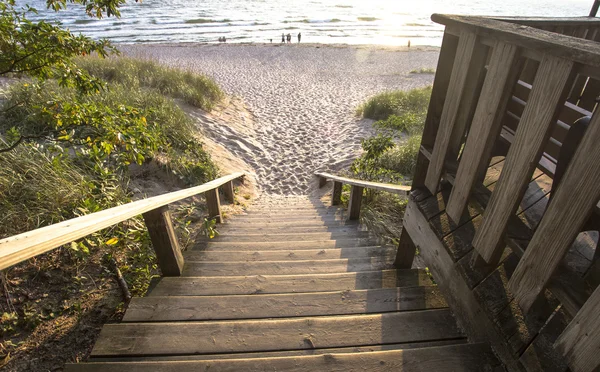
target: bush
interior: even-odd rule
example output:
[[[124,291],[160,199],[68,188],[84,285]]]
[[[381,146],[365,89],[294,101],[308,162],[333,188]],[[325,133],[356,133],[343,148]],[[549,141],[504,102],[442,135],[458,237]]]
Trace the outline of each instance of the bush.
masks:
[[[181,99],[187,103],[208,111],[212,109],[224,96],[222,91],[214,81],[205,76],[160,65],[152,61],[120,57],[115,57],[103,59],[96,57],[75,58],[76,64],[91,75],[105,80],[111,83],[117,83],[130,89],[145,88],[151,88],[162,94],[175,98]]]

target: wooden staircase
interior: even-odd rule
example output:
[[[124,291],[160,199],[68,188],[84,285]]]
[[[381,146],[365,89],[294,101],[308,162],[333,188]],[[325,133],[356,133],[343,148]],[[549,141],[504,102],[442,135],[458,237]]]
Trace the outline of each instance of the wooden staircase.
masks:
[[[502,367],[486,344],[470,344],[456,323],[442,296],[423,269],[396,270],[393,266],[396,247],[382,245],[358,224],[345,222],[344,210],[306,198],[286,198],[284,203],[265,200],[219,227],[220,236],[208,242],[200,242],[192,250],[184,252],[185,264],[182,277],[162,277],[145,297],[132,300],[121,323],[105,325],[87,363],[68,365],[66,371],[360,371],[502,371]]]

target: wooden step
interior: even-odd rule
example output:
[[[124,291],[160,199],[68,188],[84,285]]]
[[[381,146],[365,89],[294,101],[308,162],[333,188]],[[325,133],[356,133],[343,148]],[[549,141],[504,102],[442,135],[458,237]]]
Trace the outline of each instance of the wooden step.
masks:
[[[381,372],[386,371],[405,372],[444,371],[473,372],[496,371],[501,365],[487,344],[464,344],[396,350],[355,353],[339,353],[331,352],[319,355],[255,358],[187,361],[179,362],[175,361],[137,362],[101,362],[82,364],[68,364],[65,372],[100,372],[117,371],[140,372],[192,372],[200,371],[223,372],[260,372],[265,371],[298,372],[330,371],[343,372]]]
[[[330,227],[342,227],[359,226],[358,221],[338,220],[325,221],[316,219],[300,220],[252,220],[240,221],[234,218],[235,219],[227,219],[225,223],[217,226],[217,229],[221,228],[272,228],[295,227],[319,227],[323,226]]]
[[[224,262],[231,261],[253,261],[312,260],[350,258],[373,257],[391,257],[395,256],[397,248],[392,246],[375,246],[371,247],[362,247],[323,249],[295,250],[277,250],[257,251],[253,250],[245,251],[207,251],[193,250],[184,252],[184,257],[186,261],[220,261]]]
[[[346,216],[338,215],[327,215],[323,216],[317,215],[295,215],[293,214],[289,215],[271,216],[262,214],[258,214],[254,215],[245,214],[243,215],[236,215],[231,217],[229,221],[242,222],[266,223],[271,222],[279,222],[300,221],[317,220],[326,222],[339,221],[347,220]]]
[[[187,321],[196,320],[222,320],[297,317],[333,315],[363,314],[442,308],[448,307],[436,285],[416,287],[328,292],[226,296],[156,296],[132,299],[123,318],[123,322]]]
[[[276,208],[260,206],[262,207],[255,207],[251,206],[245,209],[244,212],[261,213],[274,213],[272,212],[281,213],[292,213],[298,211],[306,211],[327,212],[332,211],[345,210],[345,208],[338,206],[323,206],[325,205],[317,206],[300,206],[278,207]]]
[[[463,333],[458,327],[449,309],[430,310],[361,315],[321,317],[290,318],[274,320],[254,320],[154,323],[135,323],[107,324],[103,328],[92,352],[92,356],[133,355],[171,355],[290,350],[371,345],[385,343],[394,343],[451,339],[463,337]]]
[[[247,275],[293,275],[300,274],[333,273],[375,271],[389,269],[394,269],[393,264],[394,258],[376,257],[361,258],[320,260],[272,261],[256,261],[246,262],[242,261],[234,262],[194,261],[186,261],[183,271],[183,276],[224,276]]]
[[[263,217],[296,216],[332,216],[341,215],[345,213],[345,209],[339,208],[335,208],[329,209],[317,209],[287,210],[279,209],[281,210],[258,211],[246,211],[238,216],[252,216]]]
[[[260,227],[248,227],[243,224],[230,224],[217,227],[217,229],[221,235],[233,236],[243,234],[298,234],[323,232],[336,233],[347,233],[359,231],[365,231],[364,226],[356,225],[349,225],[327,226],[323,225],[315,226],[294,226],[272,227],[268,226]]]
[[[222,295],[262,294],[271,293],[300,293],[338,291],[404,287],[419,286],[432,284],[431,280],[424,270],[412,269],[408,270],[389,270],[365,272],[325,274],[283,275],[263,275],[219,277],[162,277],[147,296],[189,296]]]
[[[276,242],[297,241],[334,240],[340,238],[348,239],[361,238],[366,238],[370,237],[370,233],[367,231],[362,231],[350,230],[352,231],[333,232],[294,233],[264,234],[243,234],[229,233],[219,236],[212,241],[217,242]]]
[[[291,356],[299,356],[350,353],[359,353],[379,351],[402,350],[443,346],[450,345],[467,344],[467,338],[456,338],[458,339],[432,341],[403,343],[379,345],[359,346],[337,348],[298,350],[260,352],[225,354],[215,354],[187,355],[175,356],[171,355],[165,356],[142,356],[138,357],[130,356],[121,357],[117,356],[107,357],[91,357],[89,360],[93,362],[124,361],[179,361],[202,360],[236,359],[257,358],[275,358]]]
[[[380,245],[378,240],[373,238],[363,238],[359,239],[341,239],[329,240],[283,241],[255,242],[251,241],[242,241],[228,242],[211,240],[202,242],[196,245],[194,249],[211,250],[232,250],[236,251],[259,250],[294,250],[338,248],[363,247]]]

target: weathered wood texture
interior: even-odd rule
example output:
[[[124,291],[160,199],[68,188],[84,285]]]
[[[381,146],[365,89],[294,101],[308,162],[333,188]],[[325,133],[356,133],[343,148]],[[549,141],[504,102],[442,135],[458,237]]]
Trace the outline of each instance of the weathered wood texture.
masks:
[[[484,212],[482,225],[478,230],[473,241],[474,247],[486,261],[491,262],[502,254],[503,246],[499,245],[509,220],[518,208],[544,146],[550,135],[551,125],[556,122],[559,109],[563,104],[573,79],[573,63],[569,61],[555,58],[544,58],[541,63],[532,88],[531,95],[524,112],[517,130],[514,141],[510,148],[501,174],[489,203]]]
[[[453,35],[445,32],[443,38],[435,76],[426,119],[422,137],[422,146],[429,148],[433,148],[435,142],[444,105],[458,45],[458,38]],[[414,177],[413,176],[412,188],[420,187],[424,185],[428,167],[429,159],[419,152]]]
[[[222,187],[225,198],[229,203],[235,203],[235,197],[233,181],[228,181],[230,182],[225,183]]]
[[[555,346],[566,358],[571,369],[575,372],[595,372],[600,365],[600,336],[600,318],[597,311],[600,307],[600,287],[598,287],[580,311],[566,328],[563,333],[556,342]]]
[[[302,372],[315,371],[350,372],[368,371],[372,372],[395,371],[399,372],[448,371],[476,372],[487,371],[498,371],[494,368],[500,367],[488,345],[480,344],[467,344],[405,350],[337,354],[333,353],[324,355],[294,357],[223,360],[191,361],[178,363],[160,362],[144,362],[128,363],[124,362],[108,363],[91,363],[84,365],[71,365],[67,367],[67,372],[79,371],[84,372],[111,372],[117,370],[126,370],[130,372],[181,372],[204,371],[208,370],[216,372],[251,372],[274,371]]]
[[[517,47],[498,41],[493,49],[490,64],[471,126],[463,151],[450,198],[447,208],[448,215],[455,221],[459,220],[467,203],[471,190],[481,169],[480,164],[488,165],[491,155],[491,151],[500,129],[501,119],[512,90],[520,70],[518,61],[519,57]]]
[[[204,193],[206,201],[209,219],[215,219],[217,223],[222,223],[222,218],[220,205],[220,201],[218,189],[208,190]]]
[[[177,296],[134,298],[129,305],[123,321],[130,322],[243,319],[278,318],[310,316],[362,314],[443,308],[448,306],[435,285],[428,287],[415,287],[328,292],[296,293],[273,295],[209,296]]]
[[[600,198],[600,148],[597,144],[597,140],[600,136],[600,116],[596,115],[592,119],[590,126],[575,154],[559,188],[554,193],[552,200],[510,282],[510,288],[523,309],[527,311],[547,284],[552,274],[557,267]]]
[[[351,190],[349,203],[348,208],[348,214],[349,212],[348,220],[358,220],[360,215],[360,211],[361,207],[364,188],[362,186],[352,185]]]
[[[321,179],[330,180],[344,184],[377,190],[382,191],[403,195],[407,195],[410,190],[410,186],[382,183],[353,179],[330,174],[328,173],[315,173]]]
[[[180,200],[214,189],[229,181],[243,177],[244,173],[233,173],[202,185],[141,200],[62,222],[0,240],[0,269],[3,269],[88,235],[133,217]]]
[[[159,323],[129,323],[105,325],[92,352],[92,356],[129,355],[159,355],[289,350],[367,345],[447,339],[462,337],[462,333],[456,326],[449,309],[410,312],[397,312],[372,315],[363,315],[307,318],[292,318],[277,320],[260,320],[213,322]]]
[[[410,269],[412,266],[416,252],[416,247],[409,234],[406,230],[403,229],[399,241],[396,258],[394,264],[395,267],[399,269]]]
[[[323,274],[286,275],[266,275],[215,277],[197,277],[161,278],[155,288],[150,292],[148,296],[181,296],[186,295],[195,296],[255,294],[297,292],[314,292],[390,288],[410,286],[432,285],[431,281],[424,270],[389,270],[366,272]]]
[[[143,213],[143,217],[148,230],[161,272],[163,276],[177,276],[181,275],[184,265],[184,261],[170,215],[168,206],[165,206]]]
[[[343,184],[342,183],[338,181],[334,181],[333,183],[332,198],[332,205],[335,206],[341,204],[341,200],[342,188]]]

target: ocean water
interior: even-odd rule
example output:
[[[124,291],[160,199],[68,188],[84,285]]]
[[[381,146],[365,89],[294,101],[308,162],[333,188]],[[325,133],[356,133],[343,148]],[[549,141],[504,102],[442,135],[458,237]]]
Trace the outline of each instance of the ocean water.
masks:
[[[302,42],[333,44],[360,44],[405,45],[410,40],[412,45],[440,45],[443,27],[430,21],[431,13],[440,13],[503,16],[583,16],[588,14],[593,0],[349,0],[317,0],[307,1],[287,0],[144,0],[140,2],[129,1],[121,8],[122,18],[111,17],[98,20],[87,17],[80,6],[71,6],[66,10],[57,13],[45,9],[45,0],[19,0],[19,4],[27,3],[41,11],[33,19],[43,19],[61,23],[73,32],[85,34],[93,38],[107,38],[115,43],[218,42],[219,37],[227,37],[227,42],[242,43],[280,43],[282,33],[291,34],[293,42],[297,42],[297,34],[302,33]]]

